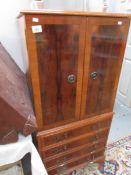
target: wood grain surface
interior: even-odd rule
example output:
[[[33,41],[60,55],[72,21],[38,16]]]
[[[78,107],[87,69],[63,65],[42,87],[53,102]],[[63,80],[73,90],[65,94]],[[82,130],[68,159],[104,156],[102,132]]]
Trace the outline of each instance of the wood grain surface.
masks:
[[[84,69],[83,87],[82,96],[82,105],[81,118],[85,118],[89,117],[108,112],[113,110],[114,103],[119,77],[124,54],[124,50],[126,45],[126,41],[129,25],[129,20],[125,19],[113,18],[115,19],[109,18],[89,18],[87,21],[87,29],[88,33],[86,34],[86,49]],[[93,80],[92,73],[97,73],[96,77]],[[121,25],[117,24],[121,21]]]
[[[42,32],[36,33],[31,32],[31,28],[34,24],[32,21],[32,16],[28,15],[26,18],[26,30],[28,50],[30,59],[29,63],[30,67],[32,85],[33,89],[35,108],[36,113],[38,121],[39,129],[47,129],[62,125],[79,119],[80,111],[81,99],[82,83],[83,67],[84,53],[84,49],[85,39],[86,19],[81,17],[70,17],[65,18],[61,16],[44,16],[38,15],[39,20],[39,24],[41,24]],[[71,84],[68,79],[71,74],[75,77],[75,81]]]
[[[48,14],[49,15],[62,15],[67,16],[65,15],[78,16],[85,16],[89,17],[87,16],[91,17],[89,16],[94,17],[112,17],[116,18],[119,17],[123,18],[121,17],[131,18],[131,14],[127,13],[129,14],[123,13],[114,13],[98,12],[91,12],[75,11],[71,11],[55,10],[46,9],[42,10],[22,10],[18,17],[18,18],[22,16],[22,15],[29,14],[37,15],[39,14],[44,15]]]

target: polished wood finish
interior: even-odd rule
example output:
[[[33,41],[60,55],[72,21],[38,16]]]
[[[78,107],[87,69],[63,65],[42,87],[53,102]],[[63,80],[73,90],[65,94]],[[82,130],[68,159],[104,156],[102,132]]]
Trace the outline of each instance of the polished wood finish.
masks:
[[[81,167],[90,162],[104,162],[104,152],[113,115],[113,106],[121,68],[129,25],[129,21],[130,15],[123,14],[101,13],[50,11],[24,11],[20,14],[25,14],[26,28],[26,35],[29,58],[29,72],[33,95],[35,109],[39,130],[37,135],[38,145],[38,149],[42,159],[47,169],[49,175],[61,174],[61,172],[67,174],[74,169]],[[34,32],[31,27],[39,27]]]
[[[49,15],[58,15],[62,16],[60,15],[67,16],[65,15],[69,16],[67,15],[76,16],[80,16],[95,17],[108,17],[119,18],[117,17],[123,18],[123,17],[127,18],[131,18],[131,14],[127,13],[129,14],[123,13],[125,14],[121,13],[112,13],[96,12],[87,12],[83,11],[85,12],[81,11],[69,11],[57,10],[53,10],[55,11],[48,9],[47,10],[45,9],[41,11],[39,10],[40,11],[36,10],[37,11],[33,10],[25,10],[21,11],[20,16],[19,14],[18,18],[22,16],[23,15],[31,15],[29,14],[36,15],[40,15],[38,14],[44,15],[48,14]]]
[[[68,140],[75,139],[75,137],[81,136],[80,137],[80,138],[84,136],[85,133],[87,135],[96,131],[98,132],[100,130],[107,127],[109,128],[110,126],[113,114],[114,113],[109,113],[111,114],[104,114],[96,117],[89,120],[88,119],[86,120],[80,121],[66,125],[62,127],[59,127],[45,131],[41,132],[39,132],[37,136],[38,136],[38,140],[40,143],[44,143],[44,145],[43,147],[55,144],[60,144],[57,142],[60,142]]]
[[[84,138],[79,138],[75,141],[67,143],[62,144],[62,146],[60,146],[58,145],[52,148],[48,147],[44,149],[44,147],[41,151],[42,159],[44,160],[49,159],[53,159],[54,157],[58,157],[62,155],[66,155],[67,154],[75,151],[84,146],[94,146],[104,143],[106,144],[108,131],[109,131],[109,128],[96,134],[93,134],[93,133],[89,135]]]
[[[69,161],[74,162],[78,157],[82,157],[88,154],[88,158],[91,153],[91,157],[92,156],[101,149],[104,151],[108,136],[110,126],[113,114],[114,113],[109,113],[111,114],[104,114],[93,118],[80,121],[66,125],[62,127],[59,127],[41,132],[38,133],[37,138],[38,138],[39,152],[45,165],[48,170],[49,174],[58,168],[59,163],[66,165],[67,165]],[[94,161],[93,157],[88,161]],[[65,136],[65,132],[68,136],[64,137],[63,138],[63,134]],[[100,157],[103,156],[103,152],[100,156]]]
[[[90,161],[89,162],[89,157],[86,157],[81,160],[79,160],[75,162],[71,162],[68,166],[69,167],[65,166],[62,168],[58,168],[54,169],[49,172],[50,175],[58,175],[62,173],[62,172],[66,172],[66,174],[68,174],[72,173],[73,170],[77,170],[83,168],[88,165],[89,165]],[[100,154],[97,154],[97,157],[99,155],[99,157],[95,158],[93,162],[96,163],[100,163],[102,161],[103,163],[104,157],[102,156],[100,156]]]
[[[86,49],[84,69],[83,87],[82,98],[82,105],[81,118],[85,118],[93,116],[112,111],[113,109],[114,101],[116,94],[117,87],[122,63],[124,54],[124,50],[126,45],[127,33],[128,35],[129,19],[109,18],[91,18],[87,20],[87,22],[89,35],[86,36]],[[93,73],[96,73],[96,77],[91,77]],[[121,21],[121,25],[117,24]]]
[[[35,105],[36,113],[38,117],[38,124],[40,129],[46,129],[62,125],[79,119],[80,112],[80,108],[82,85],[82,80],[83,70],[82,72],[84,53],[84,47],[80,47],[84,45],[85,37],[85,31],[86,19],[79,17],[70,17],[65,18],[60,16],[59,17],[51,16],[42,16],[37,16],[42,27],[42,33],[32,33],[31,26],[35,24],[32,21],[32,16],[27,16],[26,19],[27,24],[26,31],[28,46],[29,53],[31,58],[30,64],[32,82],[34,98],[37,99],[37,104]],[[76,79],[74,83],[70,83],[67,78],[71,75],[74,75]],[[35,75],[34,74],[34,65],[36,70]],[[37,74],[37,76],[34,80],[34,78]]]
[[[86,162],[87,163],[92,162],[96,163],[94,162],[98,161],[99,158],[101,158],[104,152],[104,150],[102,149],[97,150],[99,151],[94,151],[93,153],[89,154],[88,153],[78,157],[66,162],[66,163],[61,165],[57,164],[58,165],[49,169],[48,170],[48,171],[50,175],[59,174],[63,172],[64,172],[68,171],[69,172],[68,170],[71,168],[84,163]]]
[[[64,145],[63,144],[64,151],[62,151],[57,147],[56,151],[54,148],[53,150],[55,154],[50,156],[49,155],[47,152],[48,151],[44,151],[42,152],[43,154],[43,160],[46,162],[52,161],[53,159],[57,159],[57,158],[66,156],[67,155],[81,150],[85,148],[90,148],[97,149],[101,146],[105,146],[106,142],[106,138],[107,134],[104,139],[103,136],[102,139],[98,139],[96,142],[96,137],[95,135],[93,139],[92,137],[81,140],[81,139],[75,142],[72,142],[67,145],[68,144]],[[47,150],[50,151],[50,150],[51,149]],[[102,136],[102,134],[100,135]],[[90,139],[90,143],[89,141]]]
[[[86,147],[81,149],[80,151],[74,152],[70,154],[64,155],[66,156],[59,157],[50,161],[46,162],[47,161],[44,161],[47,168],[47,169],[51,167],[55,167],[57,162],[57,166],[58,166],[63,163],[66,164],[66,162],[70,161],[68,160],[73,160],[74,162],[74,159],[85,155],[88,154],[92,153],[92,154],[98,151],[98,152],[105,149],[105,145],[102,146],[101,144],[102,147],[99,147],[99,149],[95,149],[92,147]]]

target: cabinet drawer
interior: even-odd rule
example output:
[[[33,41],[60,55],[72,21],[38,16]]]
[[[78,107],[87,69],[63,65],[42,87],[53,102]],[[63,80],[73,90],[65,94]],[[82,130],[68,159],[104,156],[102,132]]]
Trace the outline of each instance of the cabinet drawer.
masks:
[[[41,145],[41,148],[43,144],[43,148],[44,147],[60,142],[80,136],[86,133],[93,132],[97,131],[103,128],[110,127],[111,122],[112,118],[112,117],[111,113],[110,115],[102,115],[97,117],[92,120],[90,120],[90,119],[78,122],[74,122],[76,123],[76,126],[73,123],[72,125],[70,124],[64,127],[69,128],[67,129],[63,129],[63,128],[56,130],[55,129],[53,133],[53,130],[48,130],[48,132],[43,132],[39,134],[38,135],[38,139]],[[78,124],[78,127],[75,127],[77,126]]]
[[[65,173],[70,171],[70,168],[72,171],[74,167],[75,168],[80,165],[85,164],[85,162],[87,163],[91,162],[95,162],[99,159],[104,156],[104,150],[102,150],[97,152],[96,152],[92,154],[85,154],[83,157],[83,155],[76,158],[76,159],[69,161],[65,164],[64,163],[60,165],[58,165],[54,167],[47,169],[49,175],[59,175],[65,172]]]
[[[85,145],[89,146],[94,145],[100,145],[98,144],[102,143],[106,144],[108,132],[108,129],[105,130],[101,132],[99,132],[95,135],[93,135],[93,134],[88,137],[82,138],[84,139],[77,140],[73,142],[70,142],[60,146],[55,147],[51,149],[47,149],[41,153],[42,155],[43,160],[47,158],[55,156],[55,155],[60,156],[62,154],[66,154],[66,152],[67,152],[71,151],[70,152],[75,149],[78,149],[79,146]]]
[[[48,145],[46,146],[56,143],[69,139],[79,136],[83,134],[98,130],[105,127],[109,127],[110,125],[111,120],[109,118],[108,120],[104,120],[99,122],[100,121],[94,122],[96,123],[89,124],[83,127],[79,128],[73,130],[58,134],[48,137],[45,138],[45,145]]]
[[[68,151],[66,155],[62,156],[54,156],[58,158],[49,157],[51,158],[49,158],[44,160],[43,158],[45,164],[47,168],[53,167],[53,166],[61,164],[64,164],[71,159],[73,159],[86,154],[94,154],[92,153],[99,151],[97,150],[103,149],[104,151],[105,147],[105,143],[103,142],[102,142],[98,144],[93,144],[89,146],[86,144],[87,145],[83,145],[79,147],[76,149],[74,149],[70,154],[70,150],[69,153]]]

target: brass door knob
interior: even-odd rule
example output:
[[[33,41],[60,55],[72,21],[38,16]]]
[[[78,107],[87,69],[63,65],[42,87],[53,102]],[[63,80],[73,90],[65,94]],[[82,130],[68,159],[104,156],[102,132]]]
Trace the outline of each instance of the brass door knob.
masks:
[[[98,73],[94,71],[94,73],[93,71],[90,75],[93,80],[95,80],[97,77]]]
[[[76,79],[76,76],[74,74],[70,74],[68,77],[68,82],[71,83],[75,83]]]

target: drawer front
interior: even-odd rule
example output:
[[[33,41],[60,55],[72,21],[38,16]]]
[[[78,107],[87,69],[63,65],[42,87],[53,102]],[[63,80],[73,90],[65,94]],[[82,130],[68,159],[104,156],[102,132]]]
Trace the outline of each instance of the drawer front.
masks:
[[[68,161],[72,159],[76,158],[83,155],[84,156],[85,154],[89,154],[89,155],[94,153],[95,152],[99,151],[100,149],[104,150],[105,148],[105,144],[104,142],[100,142],[102,143],[92,145],[90,146],[85,145],[77,148],[78,151],[75,151],[71,153],[67,154],[63,156],[58,157],[53,159],[52,158],[48,159],[45,159],[44,163],[45,163],[46,168],[48,168],[58,165],[64,164]]]
[[[56,132],[55,131],[50,134],[50,131],[46,134],[43,133],[43,135],[38,136],[41,143],[41,148],[43,144],[44,149],[47,146],[58,143],[58,142],[62,142],[67,140],[70,139],[80,136],[82,136],[84,134],[92,132],[95,132],[103,128],[110,127],[111,122],[112,118],[112,115],[109,115],[109,116],[102,118],[102,116],[99,120],[99,116],[95,119],[97,120],[91,120],[91,122],[90,123],[87,119],[87,123],[85,120],[84,126],[79,126],[79,123],[77,129],[76,126],[73,130],[73,127],[64,132],[64,130],[62,129]]]
[[[54,135],[50,137],[45,138],[45,145],[48,145],[46,146],[56,143],[69,139],[79,136],[86,133],[95,131],[105,127],[109,127],[110,125],[111,120],[109,118],[108,120],[104,120],[99,122],[99,121],[95,123],[91,124],[88,125],[83,127],[79,128],[66,132],[55,135]]]
[[[108,132],[108,129],[106,129],[106,130],[97,134],[93,135],[93,134],[90,136],[83,139],[82,139],[72,142],[56,147],[53,148],[42,152],[42,156],[43,160],[46,158],[51,157],[56,155],[60,155],[64,153],[65,152],[67,152],[82,145],[86,145],[85,144],[90,146],[91,145],[99,145],[99,143],[104,142],[104,144],[106,144]]]
[[[63,173],[66,173],[67,171],[69,172],[71,168],[73,171],[73,167],[80,166],[78,165],[85,164],[85,162],[89,163],[90,162],[97,162],[95,161],[104,156],[104,150],[101,151],[99,151],[92,154],[88,154],[80,157],[76,159],[73,160],[75,161],[69,161],[68,163],[64,164],[64,163],[60,165],[57,165],[57,166],[53,168],[47,169],[49,175],[59,175]]]

